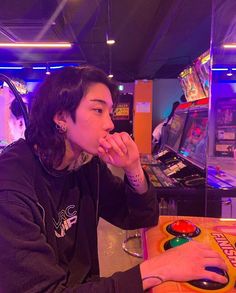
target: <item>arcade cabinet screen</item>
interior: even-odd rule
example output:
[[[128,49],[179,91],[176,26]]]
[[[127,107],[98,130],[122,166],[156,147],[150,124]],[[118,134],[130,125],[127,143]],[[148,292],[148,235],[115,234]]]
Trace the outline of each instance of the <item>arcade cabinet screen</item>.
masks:
[[[205,98],[206,97],[203,91],[203,89],[195,69],[194,67],[190,67],[181,72],[179,77],[181,86],[184,92],[186,98],[188,102],[189,102]]]
[[[236,99],[234,98],[224,98],[226,99],[219,100],[217,104],[216,117],[216,135],[215,152],[216,156],[225,157],[223,156],[232,157],[234,156],[234,150],[236,146]]]
[[[211,52],[207,51],[199,57],[196,61],[194,65],[196,72],[199,78],[205,94],[207,98],[208,96],[209,98],[209,80],[210,62],[210,53]]]
[[[205,166],[206,160],[206,149],[207,133],[208,111],[193,111],[188,113],[189,114],[181,143],[180,150],[179,149],[180,154],[187,158],[194,163],[197,163],[202,166]]]
[[[187,115],[187,112],[183,112],[179,113],[175,113],[171,122],[168,135],[167,142],[166,144],[172,149],[177,152],[178,151],[184,127]]]

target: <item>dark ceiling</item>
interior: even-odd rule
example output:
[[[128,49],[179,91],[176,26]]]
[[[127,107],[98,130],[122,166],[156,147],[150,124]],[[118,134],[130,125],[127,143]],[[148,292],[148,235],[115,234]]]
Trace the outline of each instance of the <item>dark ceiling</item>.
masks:
[[[211,9],[211,0],[81,0],[1,0],[0,37],[0,42],[15,42],[38,41],[44,42],[55,41],[66,41],[74,43],[72,48],[59,50],[37,49],[0,49],[0,64],[5,65],[9,64],[20,65],[25,68],[20,72],[28,78],[38,78],[36,72],[32,70],[32,66],[38,66],[68,64],[92,64],[101,68],[107,72],[111,71],[117,80],[126,82],[138,79],[169,78],[175,78],[185,67],[189,65],[202,53],[210,47]],[[117,43],[110,48],[106,43],[106,32],[112,33]]]

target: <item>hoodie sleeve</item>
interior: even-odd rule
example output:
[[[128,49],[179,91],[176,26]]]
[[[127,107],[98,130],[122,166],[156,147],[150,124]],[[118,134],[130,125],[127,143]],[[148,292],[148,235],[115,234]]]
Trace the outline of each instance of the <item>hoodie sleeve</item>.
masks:
[[[143,194],[138,194],[130,185],[125,175],[124,181],[113,175],[106,165],[101,162],[99,180],[100,199],[99,206],[99,215],[111,223],[123,229],[135,229],[157,225],[158,219],[159,211],[156,193],[147,175],[144,171],[148,184],[148,188],[147,192]]]
[[[30,207],[29,204],[24,202],[22,195],[15,192],[3,191],[0,194],[0,221],[1,225],[0,234],[0,292],[22,293],[25,292],[31,293],[36,292],[74,292],[83,293],[92,292],[100,293],[143,292],[139,266],[137,266],[125,272],[118,272],[108,278],[102,278],[97,281],[90,282],[82,284],[78,284],[72,288],[68,288],[66,284],[67,280],[67,275],[63,268],[58,265],[55,253],[51,246],[47,243],[46,238],[39,223],[36,213],[32,213],[33,206]]]

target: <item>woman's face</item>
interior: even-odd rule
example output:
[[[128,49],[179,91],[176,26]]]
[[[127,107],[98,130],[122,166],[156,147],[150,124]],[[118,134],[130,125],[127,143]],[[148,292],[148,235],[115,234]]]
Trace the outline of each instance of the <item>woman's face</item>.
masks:
[[[111,116],[113,104],[111,94],[109,88],[105,85],[101,83],[94,83],[89,86],[87,91],[77,108],[75,114],[75,123],[69,115],[66,116],[66,128],[67,126],[66,138],[72,150],[77,153],[78,152],[85,151],[91,154],[97,154],[97,150],[99,145],[99,139],[104,137],[115,127],[111,119]]]

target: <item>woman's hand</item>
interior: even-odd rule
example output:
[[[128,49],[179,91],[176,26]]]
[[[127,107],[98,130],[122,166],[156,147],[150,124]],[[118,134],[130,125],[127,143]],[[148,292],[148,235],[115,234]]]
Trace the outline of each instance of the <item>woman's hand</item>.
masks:
[[[160,277],[164,281],[187,281],[201,279],[205,278],[210,279],[214,281],[222,283],[226,283],[227,279],[223,276],[213,272],[205,270],[205,267],[211,266],[220,268],[227,271],[227,268],[224,260],[219,254],[219,253],[213,250],[207,245],[193,240],[178,247],[172,248],[153,258],[143,262],[140,266],[140,268],[142,279],[144,279],[143,284],[144,289],[146,289],[158,285],[161,281],[157,279],[153,278],[146,278],[149,276],[156,276]]]
[[[137,146],[128,133],[124,132],[119,133],[109,134],[104,138],[101,138],[99,142],[98,153],[99,157],[105,162],[117,167],[121,167],[125,170],[130,171],[133,169],[137,169],[140,165],[139,152]]]

